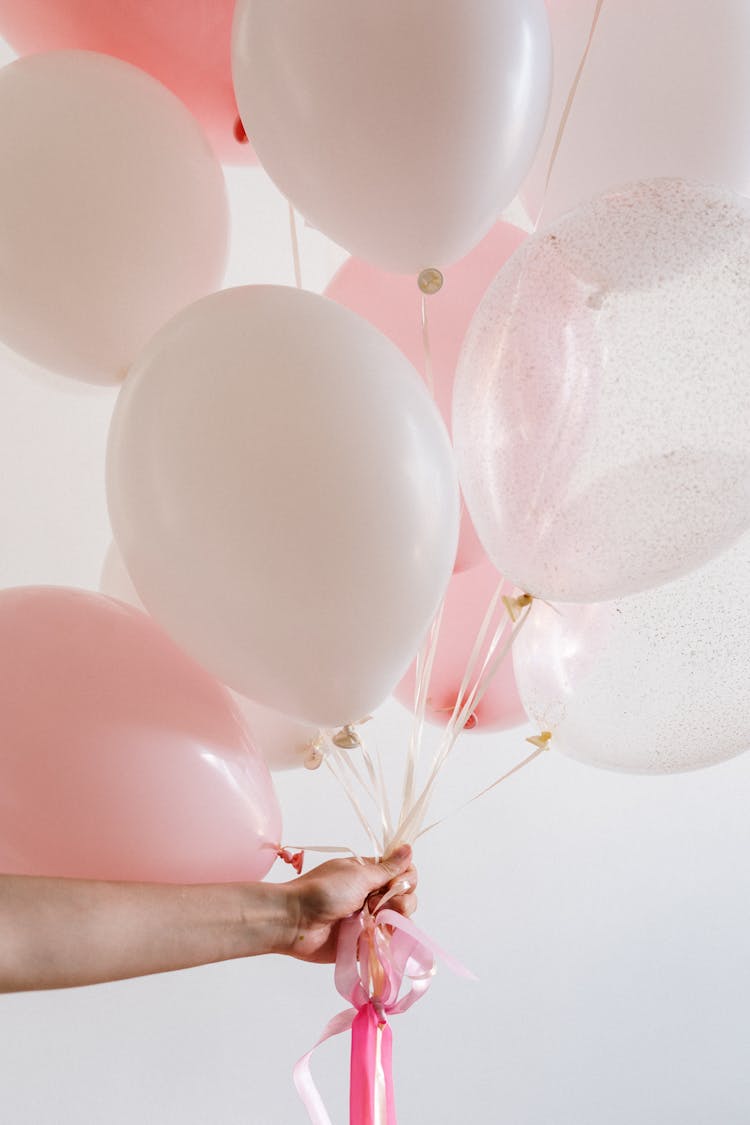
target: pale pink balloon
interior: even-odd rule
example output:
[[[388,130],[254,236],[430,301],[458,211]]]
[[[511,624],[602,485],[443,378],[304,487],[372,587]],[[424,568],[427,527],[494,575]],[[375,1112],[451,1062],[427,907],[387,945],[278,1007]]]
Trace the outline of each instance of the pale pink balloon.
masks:
[[[0,69],[0,152],[4,153],[0,186],[0,340],[26,359],[57,373],[97,384],[118,383],[153,334],[183,307],[219,287],[225,272],[229,232],[229,211],[223,172],[193,116],[168,89],[138,68],[105,54],[79,50],[61,50],[25,56]]]
[[[524,231],[500,221],[468,255],[444,271],[444,284],[439,292],[428,297],[426,304],[429,344],[435,399],[450,430],[453,381],[462,343],[473,316],[489,284],[526,237]],[[327,296],[367,319],[400,348],[424,378],[426,365],[422,326],[421,293],[413,276],[388,273],[358,258],[350,258],[340,268],[325,291]],[[485,562],[486,558],[468,513],[462,508],[460,538],[454,571],[458,572]]]
[[[0,870],[7,873],[173,882],[253,881],[263,877],[272,864],[280,837],[280,814],[267,767],[254,748],[226,690],[174,644],[148,616],[113,599],[85,591],[52,587],[7,588],[0,595]]]
[[[221,160],[230,163],[256,163],[256,157],[240,123],[231,77],[231,34],[234,0],[104,0],[0,0],[0,33],[20,55],[65,48],[78,48],[113,55],[144,69],[171,89],[198,118]]]
[[[491,600],[501,579],[494,567],[487,563],[466,573],[454,574],[448,587],[436,654],[431,676],[425,717],[434,724],[445,725],[450,718],[476,638]],[[472,714],[465,728],[485,732],[510,728],[527,720],[517,691],[512,661],[509,653],[493,676],[488,689]],[[416,661],[395,689],[396,698],[412,710],[414,706]],[[502,593],[509,596],[514,593],[514,586],[505,582]],[[481,666],[480,660],[468,687],[473,685]],[[491,637],[491,629],[485,641],[484,652]]]

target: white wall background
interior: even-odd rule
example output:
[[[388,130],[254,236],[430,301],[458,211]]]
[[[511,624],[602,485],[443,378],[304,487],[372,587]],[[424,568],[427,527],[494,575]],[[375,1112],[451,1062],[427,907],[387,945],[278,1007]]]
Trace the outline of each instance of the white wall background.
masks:
[[[747,936],[750,929],[750,754],[715,769],[672,778],[644,779],[592,771],[549,753],[495,792],[424,839],[417,852],[421,879],[418,922],[482,978],[476,985],[440,972],[427,999],[394,1023],[397,1093],[401,1123],[531,1125],[743,1125],[750,1120],[750,956]],[[283,959],[262,958],[90,989],[0,997],[0,1119],[13,1125],[205,1125],[293,1125],[307,1120],[291,1085],[291,1064],[313,1043],[326,1019],[342,1006],[328,970]],[[103,457],[114,392],[71,386],[4,355],[0,357],[0,586],[53,582],[95,588],[109,538],[103,487]],[[248,170],[229,177],[236,225],[229,281],[293,282],[287,208],[259,170]],[[361,843],[344,801],[324,771],[277,775],[288,843]],[[467,737],[450,769],[443,797],[445,808],[491,779],[524,753],[523,730],[500,737]],[[314,1066],[336,1125],[346,1121],[347,1047],[339,1040],[322,1048]],[[322,288],[342,255],[310,231],[302,232],[303,277],[309,288]],[[410,729],[404,710],[392,703],[367,730],[396,764]]]

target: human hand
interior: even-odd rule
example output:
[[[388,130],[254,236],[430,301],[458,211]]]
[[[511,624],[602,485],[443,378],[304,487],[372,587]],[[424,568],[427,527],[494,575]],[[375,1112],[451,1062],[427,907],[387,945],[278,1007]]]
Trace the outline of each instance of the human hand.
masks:
[[[390,898],[387,906],[408,917],[416,908],[417,871],[413,865],[411,848],[404,844],[378,863],[373,860],[337,859],[326,862],[302,876],[284,885],[287,893],[290,924],[288,946],[282,951],[299,959],[319,963],[329,963],[335,960],[339,926],[341,921],[360,910],[369,897],[374,908],[386,892],[398,884],[399,893]]]

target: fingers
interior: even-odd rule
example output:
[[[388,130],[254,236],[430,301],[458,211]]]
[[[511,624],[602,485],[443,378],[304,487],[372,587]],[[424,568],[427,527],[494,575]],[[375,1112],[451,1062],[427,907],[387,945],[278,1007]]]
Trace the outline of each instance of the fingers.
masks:
[[[411,848],[407,845],[402,845],[378,862],[368,861],[360,870],[364,881],[368,884],[369,893],[380,892],[396,878],[403,875],[411,866],[412,858]]]
[[[369,901],[370,909],[375,911],[387,896],[384,906],[408,917],[416,911],[417,903],[416,889],[418,880],[416,867],[411,863],[402,874],[370,896]],[[397,892],[391,896],[390,891]]]
[[[416,911],[417,903],[416,889],[418,878],[416,869],[412,864],[404,874],[392,884],[394,889],[398,889],[400,893],[393,897],[388,904],[394,910],[408,917]]]
[[[384,875],[384,883],[405,872],[410,868],[412,861],[412,848],[408,845],[400,845],[387,856],[383,858],[377,866]]]

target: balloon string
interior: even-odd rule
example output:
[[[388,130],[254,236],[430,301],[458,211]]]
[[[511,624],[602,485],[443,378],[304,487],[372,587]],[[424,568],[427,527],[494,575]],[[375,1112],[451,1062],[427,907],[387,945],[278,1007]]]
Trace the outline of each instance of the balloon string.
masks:
[[[301,267],[299,247],[296,218],[294,208],[291,202],[288,203],[289,213],[290,235],[294,268],[295,282],[297,289],[302,288]]]
[[[429,678],[423,667],[420,672],[420,661],[418,657],[417,690],[417,699],[415,709],[415,720],[412,732],[413,739],[417,739],[417,751],[410,750],[409,756],[410,780],[409,790],[405,794],[396,839],[401,840],[405,829],[410,823],[416,808],[421,802],[415,800],[414,788],[417,752],[421,742],[422,729],[420,721],[426,691],[422,687]],[[481,625],[473,648],[468,660],[446,732],[456,717],[461,707],[480,652],[502,590],[502,579],[491,600]],[[432,764],[432,775],[438,768],[440,748]]]
[[[533,603],[527,603],[502,647],[497,651],[500,640],[507,626],[507,620],[503,620],[497,627],[477,680],[461,709],[446,729],[443,741],[435,757],[429,777],[417,800],[398,826],[397,838],[407,843],[415,839],[422,826],[438,777],[462,730],[469,713],[481,700],[489,687],[491,680],[503,659],[508,655],[517,636],[527,619]]]
[[[540,747],[500,777],[457,808],[422,829],[416,838],[420,838],[452,817],[457,815],[529,764],[547,750],[548,746]]]
[[[421,295],[421,322],[425,380],[431,396],[435,397],[432,355],[430,342],[429,321],[427,310],[427,297],[423,292]]]
[[[369,822],[354,791],[342,771],[340,759],[342,752],[337,747],[333,746],[324,759],[327,767],[342,787],[373,848],[374,854],[378,857],[384,853],[384,845],[378,841],[376,835]]]
[[[491,599],[480,627],[468,660],[451,715],[447,725],[448,727],[457,722],[458,716],[464,705],[470,681],[474,673],[481,650],[501,596],[504,580],[501,578]],[[503,628],[505,624],[505,618],[503,618]]]
[[[430,681],[437,650],[445,603],[443,600],[433,620],[429,634],[417,657],[416,674],[414,717],[411,728],[400,817],[401,823],[414,802],[417,769],[422,747],[426,708]]]
[[[367,776],[366,781],[357,767],[356,756],[357,750],[341,753],[340,758],[357,780],[367,796],[373,801],[379,815],[383,832],[383,840],[387,841],[392,835],[392,828],[387,793],[385,789],[382,767],[382,762],[378,762],[380,769],[376,771],[372,758],[366,746],[363,738],[359,736],[359,750],[361,754]]]
[[[550,158],[544,189],[542,201],[534,226],[535,231],[540,223],[547,200],[548,191],[559,152],[581,79],[585,68],[596,31],[604,0],[596,0],[592,21],[586,45],[573,80],[561,117]]]
[[[377,741],[375,741],[375,759],[373,760],[363,739],[361,747],[377,798],[377,802],[380,813],[384,842],[391,840],[393,836],[393,825],[381,754]]]

